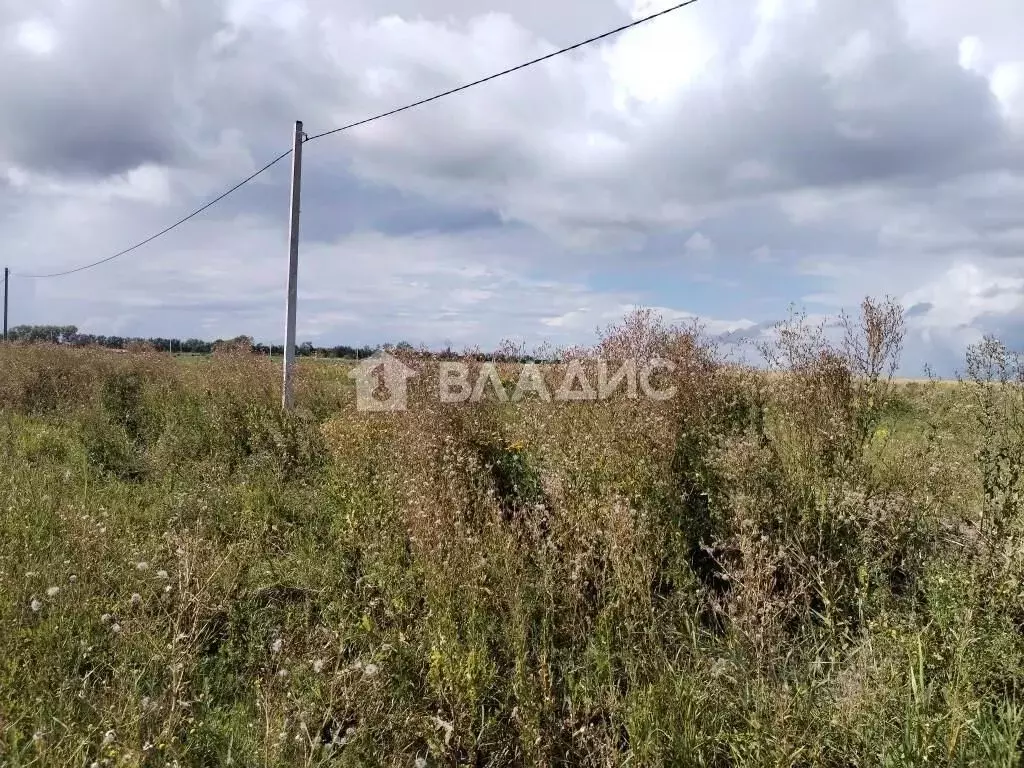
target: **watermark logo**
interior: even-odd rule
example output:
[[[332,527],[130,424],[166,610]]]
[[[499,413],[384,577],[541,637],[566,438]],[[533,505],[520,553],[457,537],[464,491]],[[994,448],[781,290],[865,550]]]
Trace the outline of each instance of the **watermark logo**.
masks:
[[[357,410],[373,412],[390,411],[403,411],[407,409],[407,379],[418,375],[416,371],[388,353],[380,351],[359,363],[347,376],[355,381]]]
[[[528,363],[517,366],[504,365],[505,370],[518,369],[517,375],[503,377],[496,363],[488,362],[475,365],[460,361],[442,361],[437,366],[437,395],[442,403],[479,402],[490,396],[501,402],[519,402],[528,399],[550,402],[600,401],[619,395],[631,399],[668,400],[676,395],[674,386],[659,386],[658,372],[672,373],[676,366],[671,360],[653,359],[641,364],[633,360],[610,363],[604,360],[591,361],[590,372],[580,360],[557,366]],[[348,375],[356,381],[357,409],[361,411],[397,411],[407,409],[407,379],[419,375],[416,371],[388,353],[379,352],[359,365]],[[557,386],[550,385],[556,372],[562,373]],[[381,385],[387,390],[387,398],[380,397]]]

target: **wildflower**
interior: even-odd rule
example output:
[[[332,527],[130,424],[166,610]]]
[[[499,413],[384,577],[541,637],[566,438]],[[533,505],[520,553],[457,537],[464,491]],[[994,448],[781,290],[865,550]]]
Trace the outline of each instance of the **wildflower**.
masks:
[[[161,580],[165,580],[169,578],[169,575],[167,571],[161,569],[156,572],[156,577]]]
[[[273,641],[270,648],[273,653],[278,653],[282,650],[283,642],[282,638],[278,638]]]
[[[56,586],[52,586],[46,589],[46,595],[49,597],[54,597],[60,593],[60,587]]]
[[[30,603],[30,608],[33,612],[37,612],[41,610],[42,604],[37,598],[33,598]]]
[[[142,596],[138,593],[133,593],[130,599],[133,606],[141,605],[142,600]]]
[[[105,624],[109,623],[112,618],[111,614],[107,613],[103,613],[100,618],[101,623]]]
[[[136,569],[140,571],[144,571],[148,570],[149,566],[148,562],[144,561],[141,561],[136,564]]]
[[[314,672],[318,674],[322,672],[324,665],[324,659],[317,659],[312,662],[312,668]]]

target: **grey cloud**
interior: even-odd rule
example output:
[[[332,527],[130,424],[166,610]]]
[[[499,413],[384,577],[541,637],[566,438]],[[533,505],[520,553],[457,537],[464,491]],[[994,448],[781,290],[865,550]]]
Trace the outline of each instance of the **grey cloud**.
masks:
[[[219,2],[205,3],[185,13],[174,13],[155,3],[126,3],[115,0],[97,0],[87,3],[21,3],[0,13],[0,23],[8,23],[8,39],[22,21],[42,19],[53,27],[57,44],[50,54],[37,56],[10,43],[0,50],[0,70],[17,75],[0,79],[0,156],[33,170],[100,176],[115,174],[148,163],[172,163],[188,150],[180,141],[178,78],[191,79],[189,70],[202,40],[216,30]]]
[[[956,66],[956,43],[983,13],[952,23],[953,3],[927,6],[907,31],[894,3],[819,2],[811,13],[785,2],[767,37],[763,60],[743,71],[739,58],[756,30],[753,1],[734,3],[700,3],[682,12],[722,54],[710,71],[659,104],[616,112],[608,67],[597,50],[584,51],[446,100],[306,146],[303,207],[302,315],[321,339],[347,335],[487,336],[501,325],[543,333],[539,319],[637,299],[630,273],[664,268],[654,287],[683,304],[691,275],[668,269],[688,236],[698,229],[715,244],[715,259],[752,294],[767,289],[786,296],[834,292],[836,302],[855,302],[865,293],[908,293],[941,275],[953,260],[1005,259],[1001,277],[1024,274],[1012,260],[1024,243],[1024,143],[1008,130],[982,77]],[[0,87],[0,246],[23,265],[75,263],[107,254],[168,224],[285,148],[292,120],[302,118],[311,134],[404,103],[620,23],[627,18],[620,3],[435,0],[431,3],[307,0],[308,15],[287,24],[272,21],[292,3],[153,3],[0,1],[0,41],[21,18],[50,16],[62,39],[50,59],[34,58],[0,42]],[[64,284],[19,288],[19,312],[41,320],[124,322],[132,299],[131,323],[151,332],[204,328],[279,336],[288,170],[283,162],[259,181],[150,247]],[[112,176],[145,163],[169,165],[169,204],[97,197],[86,185],[64,193],[10,184],[4,175],[9,164],[79,183]],[[862,32],[870,42],[862,66],[829,76],[835,54]],[[749,277],[736,261],[765,245],[779,262]],[[987,36],[1013,25],[1013,3],[978,28]],[[626,289],[590,290],[579,280],[619,274]],[[232,27],[231,18],[245,5],[271,15]],[[940,302],[919,319],[939,323],[948,307]],[[386,29],[373,23],[390,12],[408,22]],[[656,60],[646,71],[653,78],[673,69]],[[819,268],[791,276],[801,259]],[[711,306],[711,283],[699,291]],[[470,301],[490,290],[495,301]]]
[[[580,213],[562,212],[568,226],[580,226],[589,213],[603,225],[609,224],[607,207],[593,203],[608,195],[621,204],[620,217],[633,217],[641,228],[650,229],[660,208],[671,221],[666,204],[675,201],[684,206],[802,187],[837,186],[895,181],[920,187],[960,173],[996,167],[1019,155],[1007,134],[983,78],[960,69],[948,50],[938,52],[915,45],[898,33],[899,23],[891,2],[867,5],[823,4],[808,19],[778,31],[769,56],[752,79],[732,69],[725,76],[724,99],[698,89],[682,99],[671,119],[654,120],[639,135],[608,122],[612,132],[636,146],[610,165],[606,176],[589,177],[586,188],[564,190],[565,165],[554,146],[553,126],[579,123],[580,99],[548,100],[530,119],[505,103],[495,105],[495,121],[504,122],[504,130],[496,134],[471,123],[453,133],[451,126],[465,110],[485,110],[486,95],[452,103],[449,111],[409,117],[407,136],[430,137],[425,141],[407,142],[398,134],[391,140],[353,138],[361,147],[360,168],[423,192],[492,199],[510,215],[544,225],[546,212],[565,208],[567,193]],[[870,51],[861,67],[830,80],[822,64],[857,31],[869,35]],[[762,162],[769,172],[767,178],[729,181],[729,172],[742,160]],[[554,69],[551,75],[532,74],[529,86],[542,93],[554,87]],[[602,118],[589,111],[586,120],[598,128]]]
[[[326,63],[331,52],[314,20],[286,34],[269,23],[236,28],[231,22],[228,1],[127,3],[122,0],[95,0],[63,3],[47,0],[36,4],[20,3],[0,9],[0,33],[6,28],[7,46],[0,45],[0,71],[18,73],[0,80],[0,158],[30,170],[66,176],[107,177],[147,164],[187,167],[207,161],[205,156],[228,131],[240,130],[255,159],[287,146],[290,122],[305,117],[313,124],[328,125],[328,106],[345,101],[347,78]],[[57,41],[52,53],[40,56],[19,48],[14,39],[19,23],[39,19],[53,28]]]

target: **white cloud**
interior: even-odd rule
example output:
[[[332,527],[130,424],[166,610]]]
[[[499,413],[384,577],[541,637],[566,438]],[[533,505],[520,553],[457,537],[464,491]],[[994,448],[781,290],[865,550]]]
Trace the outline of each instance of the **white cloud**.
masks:
[[[44,19],[32,18],[24,21],[17,25],[15,36],[16,43],[30,54],[40,57],[48,57],[58,45],[58,35],[53,26]]]
[[[685,243],[684,248],[687,256],[698,258],[706,258],[714,253],[714,245],[710,239],[702,233],[698,231],[693,234]]]
[[[902,300],[909,307],[923,305],[928,307],[928,311],[915,319],[917,325],[930,328],[957,328],[970,325],[987,316],[1019,315],[1024,307],[1024,278],[1019,271],[1024,264],[1018,262],[1015,266],[1018,274],[998,273],[971,263],[958,263],[953,265],[935,280],[906,294]]]
[[[1018,39],[1024,12],[1019,0],[993,0],[982,9],[949,0],[741,2],[697,3],[616,38],[438,102],[306,145],[301,283],[308,332],[347,341],[349,334],[487,338],[515,333],[584,337],[609,313],[639,302],[746,319],[720,327],[733,331],[782,313],[789,298],[850,306],[866,293],[892,293],[932,307],[914,325],[959,344],[961,327],[1017,318],[1024,208],[1024,72]],[[345,0],[212,0],[208,3],[125,4],[117,0],[15,0],[0,7],[0,70],[19,73],[0,82],[0,247],[17,271],[50,271],[107,255],[165,226],[283,150],[296,117],[313,134],[518,63],[662,7],[668,2],[500,0]],[[89,322],[111,329],[279,335],[287,162],[223,203],[123,261],[58,282],[19,287],[16,317]],[[707,274],[687,274],[698,255]]]

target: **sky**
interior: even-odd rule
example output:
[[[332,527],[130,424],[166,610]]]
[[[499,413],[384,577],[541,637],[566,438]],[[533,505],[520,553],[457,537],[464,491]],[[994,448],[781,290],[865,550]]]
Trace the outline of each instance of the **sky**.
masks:
[[[1024,348],[1024,4],[1017,0],[703,0],[625,33],[419,108],[304,144],[297,340],[323,345],[396,342],[492,348],[505,338],[531,346],[584,344],[636,306],[653,308],[669,320],[699,319],[709,334],[756,339],[793,308],[828,321],[868,296],[892,296],[907,309],[908,334],[900,373],[919,376],[926,364],[945,376],[963,368],[965,348],[988,334]],[[556,50],[673,4],[666,0],[68,0],[0,0],[0,258],[12,270],[10,323],[72,324],[89,333],[217,338],[246,334],[276,344],[284,337],[290,159],[189,222],[123,258],[65,277],[33,281],[16,275],[69,269],[125,249],[194,210],[289,148],[295,119],[312,135],[397,107]]]

